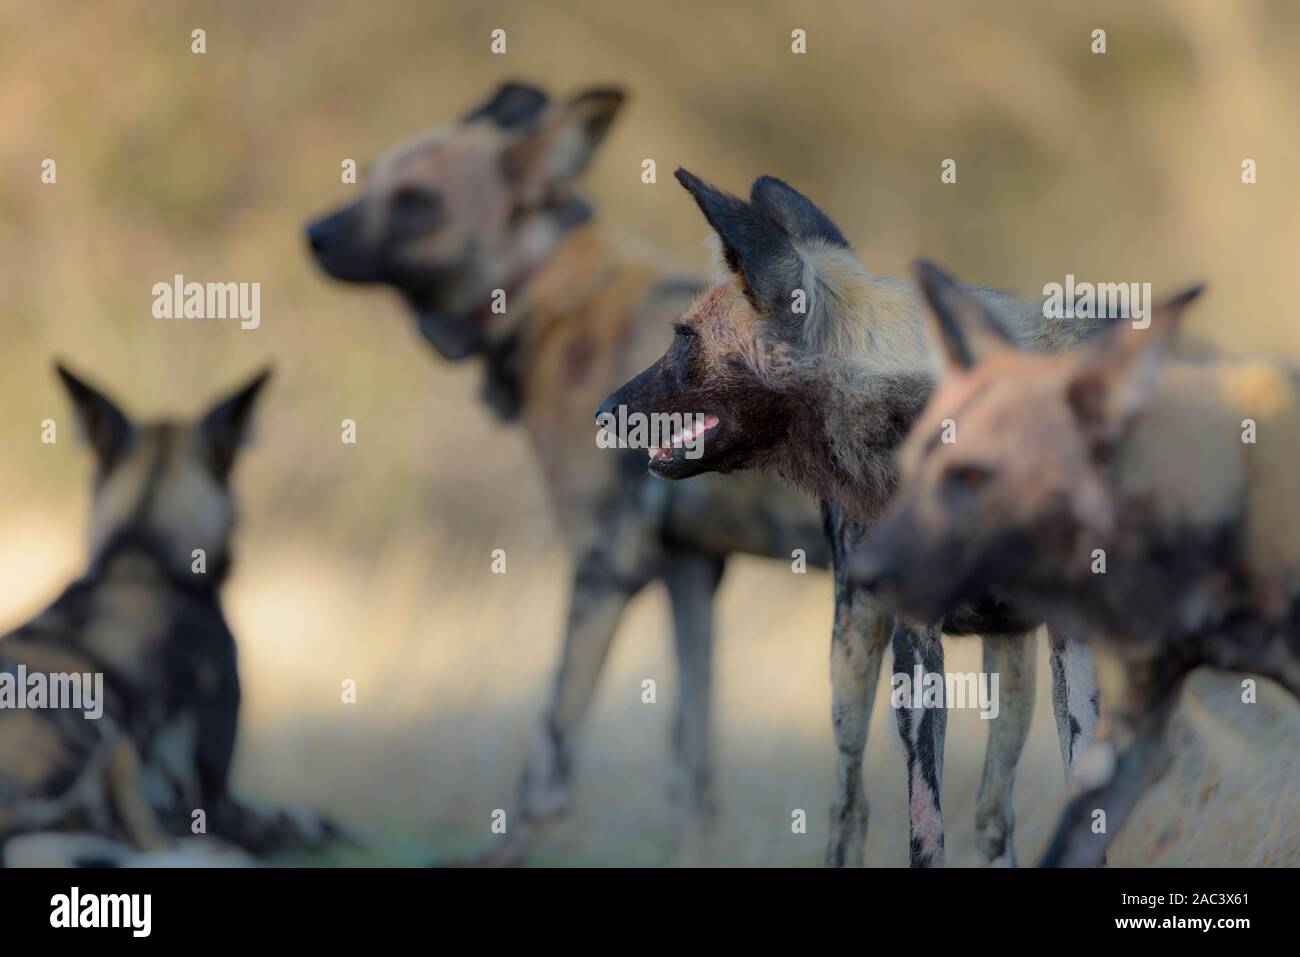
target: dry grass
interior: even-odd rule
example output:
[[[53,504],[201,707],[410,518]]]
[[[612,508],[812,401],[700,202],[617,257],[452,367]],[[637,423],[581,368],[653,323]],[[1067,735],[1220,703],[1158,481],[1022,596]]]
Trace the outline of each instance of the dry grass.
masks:
[[[5,299],[0,385],[0,628],[36,610],[79,568],[88,463],[72,444],[40,445],[39,420],[68,418],[49,366],[60,353],[140,410],[193,409],[270,356],[280,366],[255,448],[237,475],[247,518],[227,603],[240,640],[247,695],[238,777],[246,791],[322,804],[372,837],[375,847],[346,861],[414,863],[479,847],[492,809],[505,806],[558,649],[566,573],[522,436],[495,424],[475,401],[476,371],[436,363],[386,296],[327,285],[306,262],[297,228],[308,215],[341,199],[340,160],[369,158],[396,138],[455,114],[505,75],[535,79],[557,89],[617,79],[635,95],[590,178],[604,217],[702,267],[703,223],[667,173],[680,163],[737,190],[762,171],[785,176],[831,210],[872,270],[897,273],[922,250],[962,274],[1026,291],[1065,277],[1153,280],[1158,290],[1197,276],[1212,283],[1194,330],[1229,350],[1300,352],[1292,308],[1300,204],[1287,165],[1299,153],[1300,11],[1283,3],[1098,3],[1085,10],[1030,2],[1001,6],[670,2],[630,7],[593,3],[350,3],[0,4],[1,257]],[[724,813],[715,861],[742,864],[818,864],[833,763],[828,716],[829,582],[759,562],[737,562],[723,588],[716,710]],[[1299,709],[1268,684],[1255,707],[1238,705],[1233,679],[1198,674],[1180,711],[1178,763],[1115,846],[1114,864],[1292,864],[1300,863]],[[585,740],[576,814],[537,850],[537,863],[658,863],[664,859],[667,704],[641,705],[639,680],[654,675],[665,703],[673,688],[662,595],[639,599],[619,639]],[[151,319],[149,287],[175,274],[263,282],[263,327],[255,332]],[[870,862],[897,865],[907,860],[903,756],[882,698],[869,748]],[[1064,794],[1041,653],[1039,707],[1016,791],[1021,859],[1039,849]],[[985,729],[967,713],[952,717],[944,782],[952,862],[973,864],[972,821]],[[978,643],[951,644],[953,668],[978,668]],[[509,29],[508,57],[486,54],[492,27]],[[510,550],[509,575],[486,573],[492,547]],[[958,186],[939,185],[939,160],[958,159]],[[1093,26],[1109,30],[1107,56],[1087,53]],[[339,444],[340,418],[359,421],[358,446]],[[790,29],[808,30],[809,55],[788,53]],[[640,159],[658,160],[660,184],[639,184]],[[189,31],[207,28],[209,54],[190,55]],[[1259,161],[1258,185],[1238,182],[1242,157]],[[808,835],[789,834],[793,807],[809,810]],[[38,183],[44,157],[59,161],[58,185]],[[359,704],[340,704],[339,682],[359,681]]]

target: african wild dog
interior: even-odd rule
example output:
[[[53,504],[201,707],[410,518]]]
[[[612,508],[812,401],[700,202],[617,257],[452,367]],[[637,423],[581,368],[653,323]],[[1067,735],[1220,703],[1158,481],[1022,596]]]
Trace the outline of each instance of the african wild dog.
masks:
[[[0,853],[38,833],[80,831],[88,840],[68,845],[74,862],[106,862],[116,840],[142,851],[155,851],[192,834],[193,812],[204,811],[207,833],[255,853],[331,835],[333,827],[308,815],[264,811],[235,800],[228,785],[240,701],[235,642],[220,607],[218,592],[229,566],[234,507],[228,480],[257,396],[269,375],[264,371],[193,424],[166,420],[136,426],[112,400],[59,365],[58,370],[96,459],[88,570],[38,616],[0,639],[0,674],[16,686],[20,675],[52,684],[51,675],[102,675],[102,716],[93,719],[69,708],[0,709]]]
[[[1197,665],[1264,674],[1300,697],[1300,398],[1300,373],[1273,361],[1227,359],[1186,361],[1166,357],[1184,309],[1200,290],[1197,286],[1154,310],[1149,328],[1117,328],[1072,355],[1045,357],[1020,352],[1009,343],[996,317],[954,281],[928,265],[926,287],[947,352],[948,374],[900,452],[901,491],[850,565],[850,577],[883,587],[914,613],[933,616],[990,587],[1052,619],[1067,621],[1096,644],[1110,732],[1079,770],[1083,791],[1068,805],[1042,862],[1049,865],[1095,864],[1144,791],[1168,766],[1166,724],[1186,674]],[[1106,810],[1106,834],[1091,833],[1094,810]],[[955,424],[955,442],[935,441],[945,419]]]
[[[832,640],[832,714],[837,747],[837,785],[826,861],[836,865],[861,865],[867,813],[861,780],[861,761],[884,648],[893,639],[895,672],[910,675],[918,662],[930,674],[944,671],[938,616],[923,625],[900,619],[845,577],[846,556],[880,512],[896,481],[892,454],[920,412],[933,386],[933,363],[918,292],[909,281],[867,276],[835,224],[807,198],[770,175],[755,180],[748,201],[725,194],[681,169],[677,174],[716,232],[725,271],[721,280],[680,318],[668,353],[601,404],[600,415],[623,406],[642,413],[691,413],[704,416],[703,455],[691,460],[680,448],[653,453],[649,469],[666,478],[750,468],[766,469],[807,490],[824,503],[835,569],[836,607]],[[984,635],[985,671],[999,673],[1005,706],[991,725],[989,750],[976,806],[979,852],[988,863],[1014,864],[1011,794],[1016,767],[1033,711],[1035,644],[1006,638],[1032,635],[1039,621],[987,596],[941,619],[948,633]],[[899,709],[897,716],[909,766],[910,862],[921,866],[943,864],[943,827],[939,799],[946,714],[944,709]],[[1051,637],[1055,708],[1067,778],[1072,777],[1076,750],[1089,738],[1097,717],[1095,682],[1086,648],[1053,627]],[[1045,320],[1041,309],[982,288],[974,293],[1006,319],[1019,341],[1046,352],[1079,343],[1097,323]]]
[[[532,86],[508,83],[459,121],[391,151],[376,162],[358,200],[307,227],[312,252],[324,270],[338,279],[395,286],[410,307],[422,335],[447,359],[483,358],[485,399],[504,419],[522,421],[531,439],[576,567],[564,648],[549,702],[527,758],[508,840],[484,860],[504,864],[519,858],[547,820],[568,806],[575,735],[590,703],[619,619],[630,598],[653,580],[663,579],[671,600],[680,685],[673,724],[673,798],[685,805],[691,825],[708,822],[713,806],[709,721],[713,598],[728,554],[736,552],[785,558],[802,548],[811,564],[826,565],[826,551],[815,510],[776,483],[710,479],[678,486],[646,480],[643,453],[610,454],[598,448],[589,413],[603,395],[662,349],[669,322],[701,284],[656,253],[613,237],[597,223],[575,184],[624,101],[621,91],[598,87],[556,103]]]

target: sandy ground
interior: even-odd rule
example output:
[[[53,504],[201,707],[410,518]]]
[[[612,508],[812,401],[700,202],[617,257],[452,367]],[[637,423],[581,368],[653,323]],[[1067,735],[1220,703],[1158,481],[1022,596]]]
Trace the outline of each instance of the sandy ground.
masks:
[[[259,798],[320,804],[366,837],[367,848],[333,854],[321,863],[417,864],[464,855],[488,845],[491,812],[510,805],[515,779],[558,647],[563,610],[564,557],[548,552],[516,553],[505,577],[488,574],[486,553],[433,561],[416,541],[385,549],[378,565],[284,539],[248,542],[227,593],[228,611],[239,640],[246,695],[236,781]],[[814,572],[796,582],[780,563],[735,561],[721,591],[716,704],[722,811],[713,847],[693,849],[692,862],[748,866],[820,864],[832,778],[827,646],[831,598],[828,577]],[[1184,696],[1174,729],[1177,761],[1113,845],[1113,866],[1295,865],[1300,862],[1299,708],[1274,685],[1261,681],[1258,704],[1240,704],[1237,676],[1197,673]],[[653,865],[672,862],[666,786],[668,713],[674,684],[664,595],[649,590],[634,603],[616,643],[582,747],[574,813],[547,833],[528,861],[540,865]],[[4,524],[0,539],[0,623],[10,627],[35,608],[30,595],[52,595],[77,566],[80,544],[57,520],[31,516]],[[1038,706],[1016,787],[1017,848],[1023,865],[1041,849],[1065,794],[1050,707],[1047,656],[1040,639]],[[906,790],[902,756],[885,696],[880,695],[865,769],[871,816],[866,861],[880,867],[906,864]],[[974,711],[951,713],[943,783],[950,865],[974,866],[973,809],[987,731]],[[979,641],[951,640],[947,645],[949,670],[978,670]],[[649,676],[658,682],[658,704],[641,704],[640,682]],[[808,811],[807,834],[791,834],[792,810]],[[357,704],[341,703],[341,682],[357,681]]]

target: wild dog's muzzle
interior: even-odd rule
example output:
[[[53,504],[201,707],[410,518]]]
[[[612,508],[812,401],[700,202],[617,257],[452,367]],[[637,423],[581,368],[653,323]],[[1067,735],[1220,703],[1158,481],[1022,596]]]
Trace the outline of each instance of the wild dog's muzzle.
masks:
[[[341,281],[362,283],[381,281],[379,257],[363,243],[360,207],[354,203],[308,224],[305,229],[306,237],[313,256],[324,272]]]

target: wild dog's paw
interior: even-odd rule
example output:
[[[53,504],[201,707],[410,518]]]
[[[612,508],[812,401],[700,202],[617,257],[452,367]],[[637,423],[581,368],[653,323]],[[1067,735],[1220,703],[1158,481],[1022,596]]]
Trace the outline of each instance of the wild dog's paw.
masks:
[[[303,805],[291,805],[278,809],[278,830],[283,846],[317,849],[333,843],[361,844],[357,837],[331,818],[313,808]]]
[[[332,843],[343,842],[357,844],[362,843],[333,820],[312,808],[300,805],[274,806],[232,801],[223,807],[214,827],[216,833],[254,854],[263,854],[281,851],[322,849]]]

